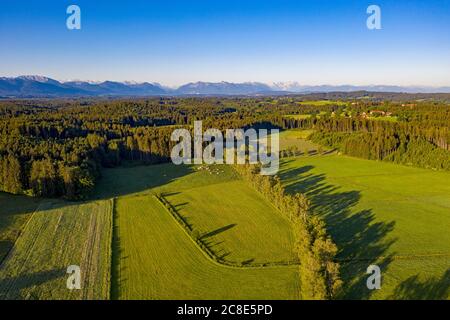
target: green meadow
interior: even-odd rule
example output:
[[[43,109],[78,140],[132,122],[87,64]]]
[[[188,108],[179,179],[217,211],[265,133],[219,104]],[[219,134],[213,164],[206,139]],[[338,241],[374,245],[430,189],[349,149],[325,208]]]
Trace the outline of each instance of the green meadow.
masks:
[[[228,166],[180,166],[162,164],[150,166],[130,166],[105,170],[89,202],[76,202],[31,198],[1,194],[0,221],[3,260],[0,266],[0,299],[298,299],[299,276],[293,253],[294,237],[290,224],[262,195],[253,189]],[[449,299],[450,271],[450,173],[439,172],[331,154],[283,158],[279,174],[288,192],[305,192],[311,200],[313,213],[324,217],[329,232],[338,246],[344,287],[340,298],[363,299]],[[212,259],[154,195],[163,195],[215,255],[231,265],[224,264]],[[380,290],[369,291],[366,286],[366,268],[372,264],[378,264],[382,271],[382,286]],[[82,290],[68,290],[66,286],[68,265],[80,265],[82,273]],[[304,140],[307,132],[287,132],[284,136]]]
[[[14,245],[15,242],[19,236],[23,228],[33,212],[39,207],[40,200],[24,196],[15,196],[0,192],[0,263],[7,255]]]
[[[309,114],[294,114],[290,115],[287,115],[283,117],[293,119],[300,120],[311,118],[311,115]]]
[[[296,267],[238,268],[218,264],[207,256],[188,235],[178,223],[154,197],[146,194],[120,198],[117,202],[115,213],[116,217],[115,246],[121,249],[115,251],[113,270],[114,276],[112,297],[119,299],[293,299],[297,298],[298,288],[298,279]]]
[[[280,146],[280,150],[287,150],[290,148],[295,148],[304,153],[312,152],[313,151],[317,151],[319,147],[318,145],[306,139],[313,133],[313,130],[286,130],[280,132],[279,137]]]
[[[260,266],[265,263],[290,262],[296,259],[292,252],[294,243],[291,224],[261,195],[252,189],[238,177],[232,168],[226,165],[192,167],[165,164],[147,167],[121,168],[107,170],[99,189],[111,196],[117,197],[115,208],[113,271],[114,276],[112,298],[125,299],[293,299],[298,297],[298,275],[296,266]],[[160,192],[199,235],[215,255],[238,266],[234,267],[217,263],[206,254],[154,196]],[[139,181],[131,187],[130,181]]]
[[[344,106],[348,105],[348,103],[343,101],[331,100],[312,100],[310,101],[305,101],[299,102],[300,105],[304,105],[319,106],[317,107],[331,105],[340,106]]]
[[[177,209],[179,213],[183,216],[209,245],[214,252],[228,261],[246,264],[276,262],[287,262],[296,260],[293,251],[294,239],[289,221],[282,216],[263,196],[253,190],[243,181],[234,181],[225,183],[216,184],[195,188],[172,194],[166,197]]]
[[[398,121],[398,117],[396,116],[382,116],[380,117],[368,117],[367,119],[375,121],[385,121],[396,122]]]
[[[313,212],[323,217],[326,221],[329,232],[338,246],[345,286],[344,297],[357,299],[364,298],[418,298],[431,297],[443,299],[449,298],[450,274],[450,188],[450,172],[440,172],[336,155],[288,158],[282,165],[280,175],[289,192],[305,192],[313,202]],[[383,282],[382,289],[370,293],[366,288],[366,269],[369,264],[378,264],[382,270]]]
[[[448,298],[450,257],[448,228],[449,224],[449,187],[445,182],[449,174],[335,155],[324,155],[293,158],[284,161],[280,174],[290,192],[300,191],[308,194],[313,201],[314,211],[325,218],[330,233],[340,248],[339,257],[345,282],[342,298],[361,299],[379,299]],[[132,250],[120,253],[120,263],[124,280],[118,287],[117,298],[141,297],[161,298],[160,290],[150,293],[147,285],[140,289],[140,283],[146,283],[144,276],[135,282],[133,274],[143,272],[150,258],[131,248],[147,237],[137,231],[125,233],[131,227],[120,227],[138,219],[130,216],[139,213],[134,213],[134,203],[152,202],[160,215],[178,227],[178,235],[193,246],[205,263],[224,268],[208,258],[180,226],[150,195],[157,192],[164,192],[166,198],[199,234],[207,238],[212,250],[227,261],[248,263],[243,269],[248,270],[252,263],[288,260],[291,244],[289,227],[266,200],[239,180],[230,169],[221,165],[210,171],[162,165],[157,167],[137,168],[137,176],[159,181],[150,189],[138,190],[130,196],[120,199],[116,208],[121,250]],[[378,264],[382,270],[382,290],[368,291],[365,282],[367,278],[366,270],[369,264]],[[295,268],[280,266],[277,273],[297,279]],[[115,182],[128,176],[127,169],[112,169]],[[219,288],[219,293],[201,295],[186,293],[186,297],[224,298]],[[294,297],[292,287],[285,288],[278,292],[277,298]],[[153,232],[147,236],[149,249],[155,241],[160,244],[164,241],[149,239],[157,233]],[[233,291],[233,296],[244,298],[254,295],[239,294]],[[137,228],[148,225],[142,221],[133,225]],[[176,294],[165,293],[164,297],[179,298]],[[185,265],[181,269],[188,273],[193,272]],[[165,254],[171,253],[170,248],[165,248]],[[135,241],[135,245],[127,245],[128,241]],[[171,175],[178,170],[178,178]],[[268,280],[263,275],[259,281]],[[161,182],[161,176],[168,180]],[[159,281],[155,278],[152,283]]]
[[[35,211],[29,214],[28,221],[16,229],[20,235],[0,266],[0,299],[35,299],[39,300],[50,299],[109,299],[110,285],[111,243],[111,215],[112,205],[110,200],[94,201],[87,203],[69,203],[57,200],[41,200]],[[80,266],[81,276],[81,290],[68,290],[67,285],[67,268],[72,265]],[[14,207],[18,214],[27,214],[27,206],[20,207],[17,202]]]

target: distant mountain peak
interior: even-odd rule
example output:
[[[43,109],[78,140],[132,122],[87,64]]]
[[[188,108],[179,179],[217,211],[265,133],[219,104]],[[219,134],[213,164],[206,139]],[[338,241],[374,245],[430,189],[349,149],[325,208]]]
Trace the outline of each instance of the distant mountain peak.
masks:
[[[437,88],[421,86],[409,87],[382,85],[362,85],[358,86],[352,85],[302,85],[295,81],[283,82],[276,82],[269,85],[258,82],[250,82],[236,83],[224,81],[218,82],[205,82],[201,81],[188,83],[177,88],[169,88],[157,83],[129,81],[120,82],[107,80],[102,82],[77,80],[61,82],[44,76],[36,75],[26,75],[18,77],[0,77],[0,96],[5,97],[52,97],[75,96],[143,96],[178,95],[281,95],[296,93],[301,94],[312,93],[345,92],[365,91],[370,92],[417,93],[450,93],[450,87],[441,87]]]
[[[271,86],[274,90],[281,91],[294,91],[299,88],[301,88],[301,84],[295,81],[288,81],[286,82],[273,82],[271,85]]]
[[[103,81],[87,80],[74,79],[65,81],[61,82],[63,83],[71,83],[84,84],[82,83],[89,84],[93,84],[95,85],[100,83]]]
[[[52,82],[59,82],[55,80],[44,76],[36,75],[25,75],[17,77],[18,79],[34,81],[43,83]]]
[[[256,94],[262,92],[267,92],[272,90],[268,85],[261,83],[253,82],[237,83],[233,83],[224,81],[218,82],[192,82],[181,86],[175,91],[179,94],[183,94],[206,95],[241,95]]]

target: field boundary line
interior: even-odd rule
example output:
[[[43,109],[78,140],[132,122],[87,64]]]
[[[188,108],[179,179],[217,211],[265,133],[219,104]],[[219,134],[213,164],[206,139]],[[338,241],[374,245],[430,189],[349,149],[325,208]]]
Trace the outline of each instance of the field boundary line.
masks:
[[[408,255],[404,255],[390,256],[392,257],[387,256],[371,257],[367,258],[349,259],[335,259],[339,262],[362,262],[373,261],[377,259],[386,259],[388,258],[394,260],[419,260],[423,258],[435,258],[446,257],[450,257],[450,253],[439,253],[435,254],[428,254]]]
[[[201,245],[190,235],[191,229],[188,230],[188,226],[183,225],[184,221],[182,217],[179,217],[178,213],[172,213],[170,209],[166,206],[165,201],[171,206],[170,202],[162,196],[152,195],[169,214],[175,222],[183,231],[187,236],[202,253],[209,260],[215,264],[223,267],[242,270],[245,269],[255,269],[278,268],[284,268],[298,266],[298,263],[282,263],[278,264],[270,263],[265,263],[268,265],[239,265],[224,261],[219,259],[205,244]],[[183,222],[178,221],[179,218]]]
[[[117,199],[115,196],[112,200],[112,212],[111,223],[112,227],[111,232],[111,243],[110,247],[111,253],[110,264],[109,295],[109,300],[119,300],[120,292],[121,273],[120,256],[120,252],[121,250],[119,244],[119,234],[118,225],[116,221],[117,217],[116,206]],[[117,245],[117,248],[114,247]]]
[[[89,289],[92,261],[93,247],[95,240],[93,240],[91,235],[93,234],[97,235],[97,228],[96,223],[97,225],[96,216],[91,212],[89,219],[89,223],[87,227],[87,237],[84,245],[86,249],[81,253],[80,267],[87,271],[84,280],[84,282],[88,284],[88,290],[82,290],[81,295],[83,300],[88,300],[89,294]]]
[[[115,198],[111,198],[110,201],[111,208],[110,213],[110,233],[109,254],[109,269],[105,281],[107,284],[107,295],[106,300],[111,300],[112,276],[113,278],[112,271],[113,247],[113,238],[114,218],[115,202]]]

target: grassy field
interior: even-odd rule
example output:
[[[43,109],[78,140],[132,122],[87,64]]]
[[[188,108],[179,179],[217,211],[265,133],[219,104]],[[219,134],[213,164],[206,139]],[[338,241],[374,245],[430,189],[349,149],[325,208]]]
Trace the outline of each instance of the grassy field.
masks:
[[[297,299],[299,290],[297,266],[279,266],[251,267],[257,263],[285,262],[295,259],[292,253],[293,235],[289,222],[260,194],[251,188],[228,166],[178,166],[164,164],[144,167],[124,167],[106,170],[90,202],[74,203],[57,200],[43,200],[0,194],[0,230],[4,260],[0,267],[0,299],[106,299],[110,297],[116,299]],[[343,298],[364,299],[450,299],[450,275],[450,173],[427,170],[330,154],[283,159],[280,175],[289,192],[304,192],[311,198],[314,212],[325,218],[329,232],[338,245],[344,283]],[[241,267],[226,266],[211,259],[154,196],[161,193],[198,233],[216,255]],[[366,288],[366,270],[369,264],[378,264],[382,270],[382,290],[371,291]],[[70,291],[66,287],[68,265],[80,265],[82,273],[82,291]],[[284,138],[305,139],[309,132],[286,131]]]
[[[286,131],[281,131],[279,136],[280,142],[280,150],[286,150],[293,147],[305,153],[311,152],[313,151],[317,151],[318,147],[319,146],[306,139],[313,133],[313,130],[284,130]]]
[[[330,233],[340,249],[339,256],[343,263],[343,271],[346,288],[345,296],[351,298],[389,298],[394,296],[400,298],[422,297],[449,298],[450,278],[450,202],[450,173],[433,171],[335,155],[285,159],[280,175],[289,191],[293,192],[297,191],[307,193],[313,202],[314,211],[325,218]],[[365,272],[368,265],[376,263],[382,267],[384,281],[381,289],[370,293],[365,286]]]
[[[26,223],[38,206],[40,201],[41,200],[23,196],[15,196],[3,193],[0,192],[0,263],[1,263],[13,246],[16,240],[21,233]]]
[[[14,246],[0,268],[0,299],[107,299],[111,291],[113,298],[161,299],[165,298],[188,299],[295,299],[299,293],[297,266],[285,266],[251,267],[252,262],[267,262],[290,261],[296,258],[292,256],[293,236],[289,223],[263,197],[240,181],[234,171],[229,166],[218,166],[211,169],[166,165],[120,168],[105,171],[104,176],[93,195],[94,200],[84,203],[72,203],[56,200],[34,200],[27,197],[22,206],[9,195],[2,195],[9,205],[2,210],[3,230],[15,230],[15,234],[21,234],[15,242]],[[171,193],[167,196],[174,205],[186,204],[179,212],[192,220],[193,227],[205,237],[218,255],[222,252],[228,252],[230,261],[247,264],[245,268],[230,267],[219,264],[206,255],[159,202],[152,195],[156,192]],[[69,265],[80,265],[82,272],[82,291],[71,291],[66,288],[67,275],[66,270]],[[115,240],[111,244],[112,202],[116,201]],[[19,217],[23,212],[22,223],[7,223],[6,215],[13,212]],[[209,202],[201,200],[200,195],[204,192],[214,198]],[[111,265],[111,245],[114,249]]]
[[[333,105],[341,106],[345,106],[349,103],[343,101],[329,100],[315,100],[311,101],[305,101],[299,102],[299,104],[304,105],[318,106],[318,107],[322,106]]]
[[[266,201],[264,197],[250,188],[245,182],[238,180],[229,182],[203,186],[176,193],[166,197],[177,209],[180,214],[185,217],[195,230],[199,231],[203,239],[209,243],[211,248],[218,256],[222,256],[228,261],[250,264],[254,262],[258,263],[277,262],[287,262],[296,260],[292,250],[294,241],[290,222]]]
[[[61,201],[42,200],[39,206],[28,220],[14,246],[0,267],[0,299],[108,299],[110,290],[111,225],[112,227],[111,214],[112,208],[109,200],[78,204]],[[68,276],[67,269],[69,265],[79,265],[81,272],[81,290],[68,290],[66,285]],[[28,212],[32,209],[26,203],[22,209],[19,202],[15,202],[13,206],[16,212]],[[2,207],[2,212],[12,210]]]
[[[298,291],[297,267],[236,268],[219,265],[205,255],[195,243],[159,202],[150,195],[144,194],[124,197],[117,200],[115,211],[116,231],[115,244],[120,250],[114,260],[114,272],[116,280],[113,284],[113,298],[126,299],[296,299]],[[155,168],[145,168],[151,171]]]
[[[183,167],[168,164],[147,167],[109,169],[99,187],[108,196],[118,196],[115,211],[115,253],[113,267],[116,281],[113,285],[113,298],[126,299],[240,299],[296,299],[298,292],[298,267],[286,266],[259,268],[249,267],[252,262],[292,261],[293,236],[289,223],[260,195],[238,178],[229,166]],[[219,264],[206,255],[170,214],[152,195],[164,192],[166,198],[203,238],[214,252],[230,261],[248,264],[243,268],[235,268]]]
[[[301,120],[311,118],[312,115],[310,114],[294,114],[290,115],[286,115],[283,117],[292,119]]]
[[[383,121],[396,122],[398,121],[398,117],[396,116],[384,116],[382,117],[368,117],[367,119],[375,121]]]

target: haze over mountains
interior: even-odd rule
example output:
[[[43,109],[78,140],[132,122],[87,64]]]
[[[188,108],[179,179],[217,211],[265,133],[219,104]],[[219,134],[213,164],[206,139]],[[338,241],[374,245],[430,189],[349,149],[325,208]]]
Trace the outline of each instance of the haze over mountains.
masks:
[[[6,77],[0,77],[0,97],[67,97],[84,96],[88,97],[107,96],[151,96],[174,95],[273,95],[311,93],[338,92],[366,91],[375,92],[414,93],[450,93],[450,87],[409,87],[377,85],[373,86],[364,86],[342,85],[338,86],[326,85],[314,86],[302,85],[296,82],[281,82],[269,84],[254,82],[239,83],[221,82],[216,83],[206,82],[198,82],[185,84],[175,89],[165,87],[157,83],[116,82],[108,81],[98,83],[86,81],[74,81],[62,82],[43,76],[21,76],[16,78]]]

